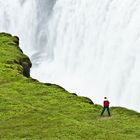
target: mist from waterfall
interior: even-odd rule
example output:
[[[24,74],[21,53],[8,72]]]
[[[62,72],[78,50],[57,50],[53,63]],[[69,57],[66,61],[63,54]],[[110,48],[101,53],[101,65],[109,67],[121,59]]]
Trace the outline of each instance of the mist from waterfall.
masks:
[[[79,93],[77,95],[86,96],[92,99],[95,103],[102,104],[103,97],[107,96],[111,102],[111,106],[123,106],[140,112],[140,36],[140,0],[62,0],[0,0],[0,32],[9,32],[20,37],[20,42],[22,50],[32,59],[33,67],[31,73],[32,77],[36,78],[41,81],[55,83],[60,85],[72,92]]]

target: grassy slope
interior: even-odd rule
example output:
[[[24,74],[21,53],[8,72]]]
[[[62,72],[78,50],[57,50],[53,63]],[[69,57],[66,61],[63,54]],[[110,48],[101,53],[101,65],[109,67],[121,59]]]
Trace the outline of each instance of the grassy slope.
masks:
[[[90,104],[90,100],[85,98],[76,96],[66,91],[62,88],[56,85],[46,84],[39,83],[39,82],[30,78],[25,78],[22,74],[23,69],[21,65],[26,62],[30,63],[29,59],[24,55],[22,53],[18,47],[18,39],[7,34],[1,33],[0,36],[0,139],[5,140],[16,140],[20,139],[37,140],[43,139],[50,140],[140,140],[140,114],[123,108],[111,108],[112,117],[108,117],[106,116],[102,118],[100,116],[101,106],[97,105]]]

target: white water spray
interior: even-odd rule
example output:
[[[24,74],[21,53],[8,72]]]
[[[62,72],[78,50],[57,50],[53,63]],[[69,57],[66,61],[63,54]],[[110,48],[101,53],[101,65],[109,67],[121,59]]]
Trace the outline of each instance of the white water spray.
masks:
[[[0,0],[0,31],[6,31],[19,36],[21,41],[21,46],[25,53],[31,57],[33,63],[32,76],[44,82],[50,82],[58,84],[73,92],[75,92],[81,95],[89,97],[96,103],[102,103],[103,96],[107,96],[111,100],[111,105],[128,107],[128,108],[136,110],[140,112],[140,44],[140,0],[62,0],[11,0]]]

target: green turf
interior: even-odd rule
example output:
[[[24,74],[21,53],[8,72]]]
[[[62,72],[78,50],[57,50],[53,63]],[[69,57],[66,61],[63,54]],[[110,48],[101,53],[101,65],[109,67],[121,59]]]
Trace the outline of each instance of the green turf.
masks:
[[[30,78],[23,76],[23,68],[25,63],[31,65],[30,61],[27,56],[22,53],[18,46],[18,38],[1,32],[0,37],[0,139],[3,140],[140,140],[140,114],[123,108],[111,108],[111,112],[112,116],[108,117],[106,113],[104,117],[100,117],[100,114],[102,107],[98,105],[91,104],[91,101],[87,98],[77,96],[68,92],[64,89],[56,85],[50,84],[44,84]]]

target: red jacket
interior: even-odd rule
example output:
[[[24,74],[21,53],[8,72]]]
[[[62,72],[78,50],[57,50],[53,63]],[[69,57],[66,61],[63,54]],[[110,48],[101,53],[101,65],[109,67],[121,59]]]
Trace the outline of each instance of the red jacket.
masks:
[[[107,100],[104,101],[104,106],[105,108],[109,107],[109,101]]]

